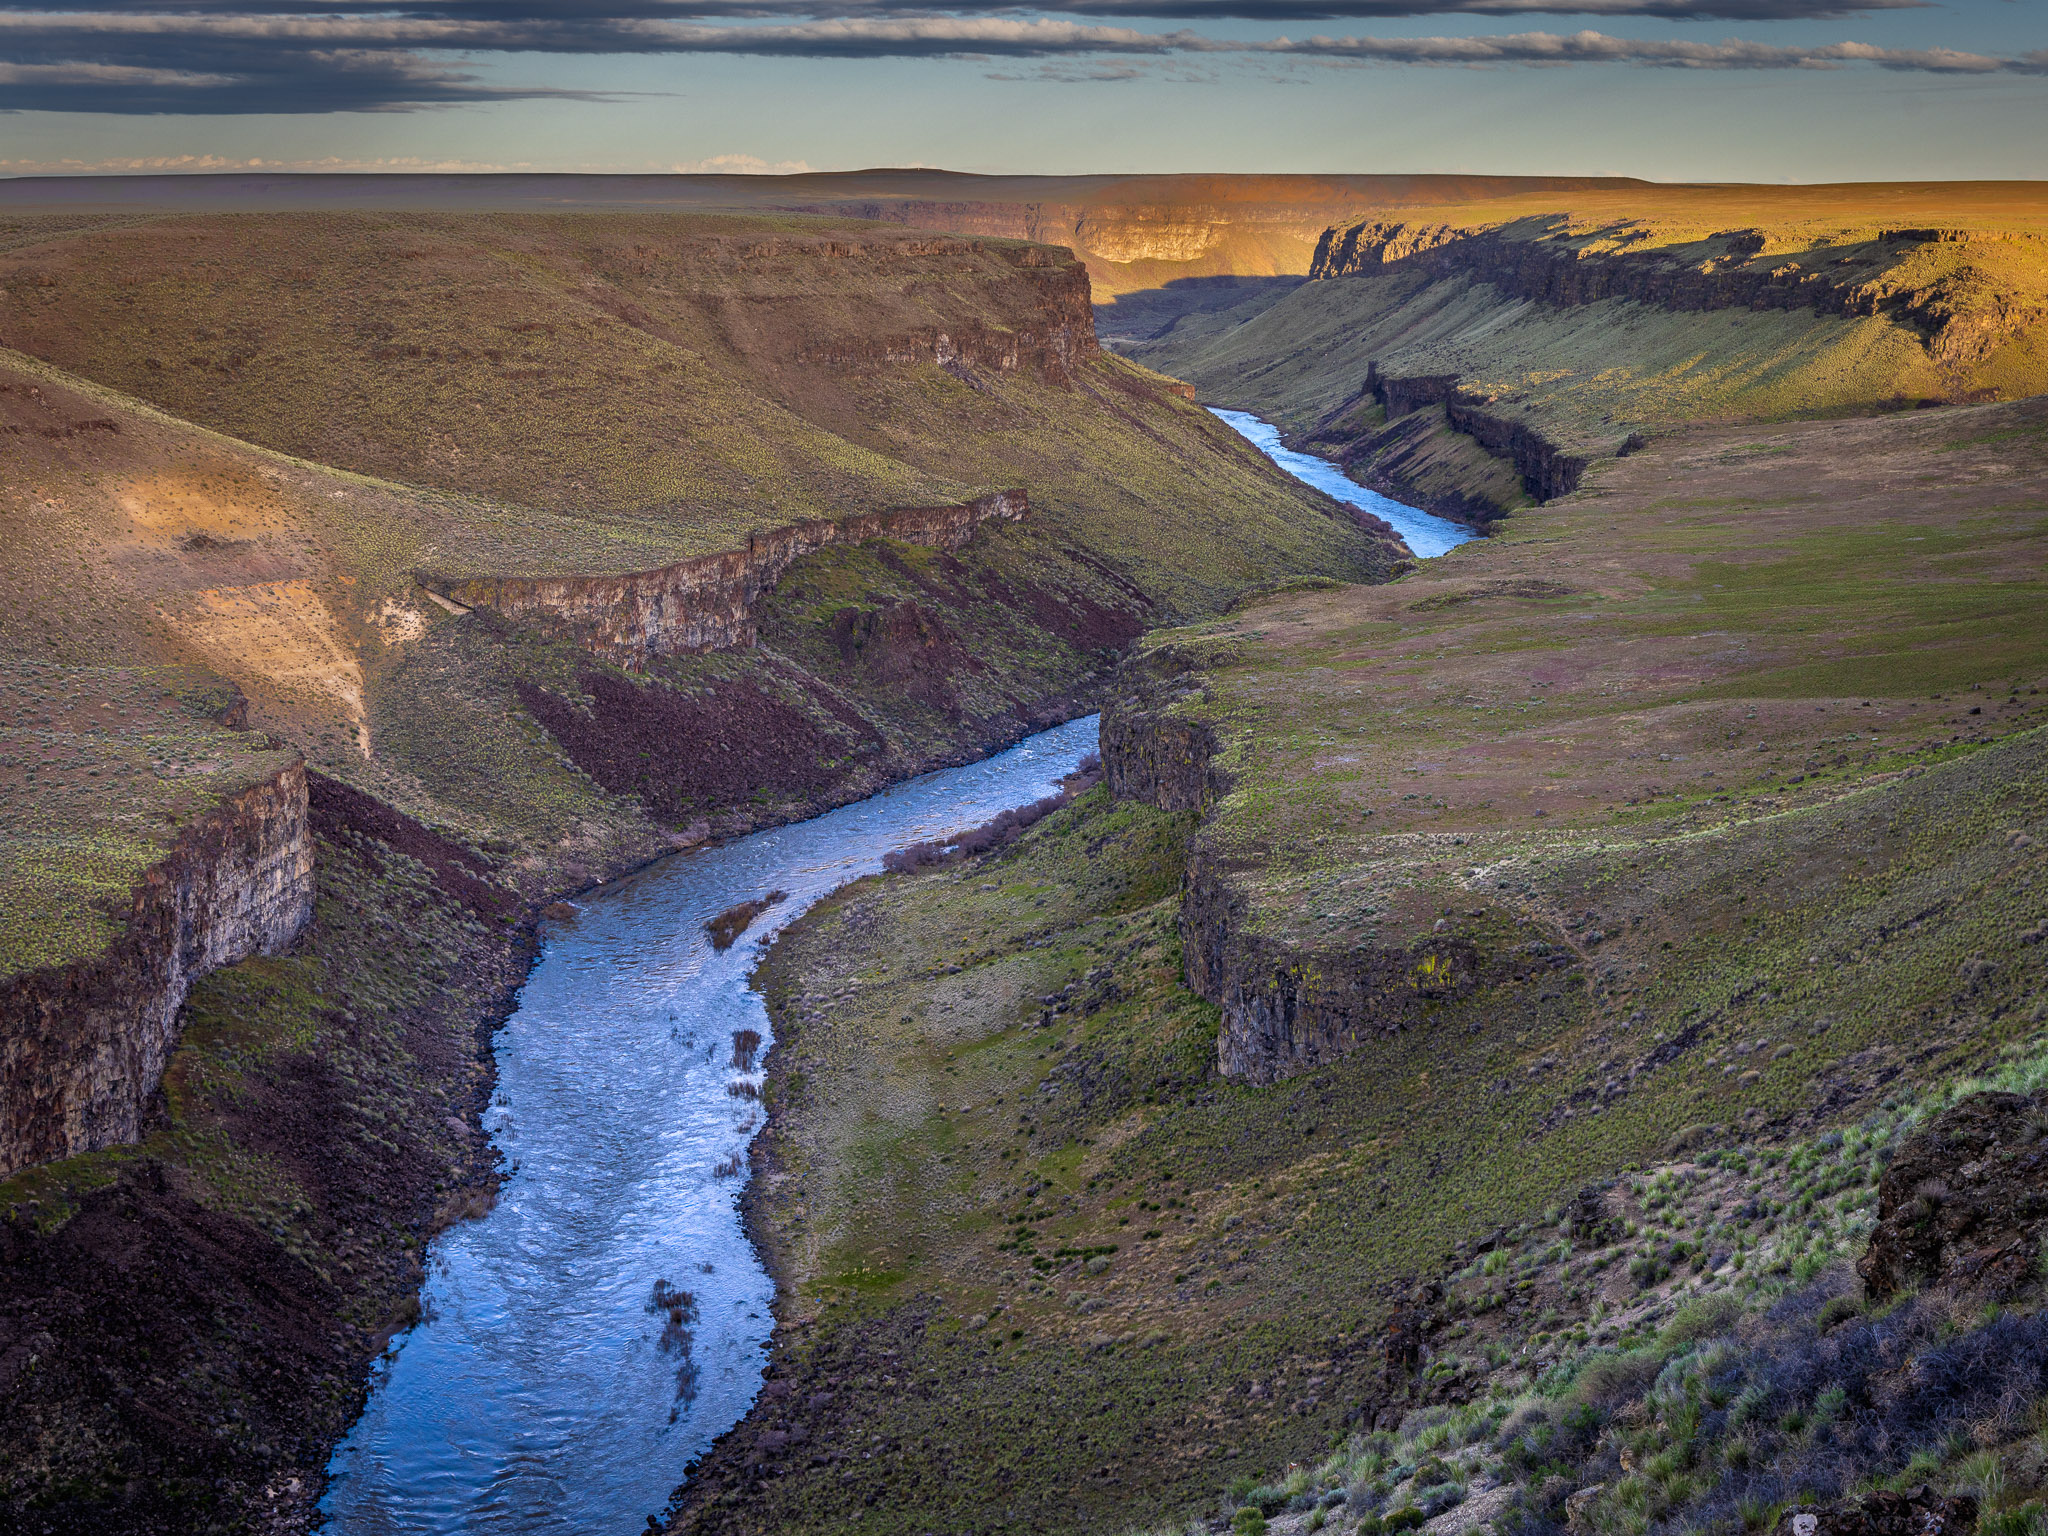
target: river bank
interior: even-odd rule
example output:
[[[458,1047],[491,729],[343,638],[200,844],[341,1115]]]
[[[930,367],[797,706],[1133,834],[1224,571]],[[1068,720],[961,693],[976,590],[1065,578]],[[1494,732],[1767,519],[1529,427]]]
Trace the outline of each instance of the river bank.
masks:
[[[449,1530],[486,1519],[527,1531],[584,1530],[658,1510],[684,1465],[748,1408],[757,1384],[772,1287],[739,1229],[736,1198],[761,1104],[756,1053],[774,1050],[775,1036],[747,977],[762,942],[836,885],[877,868],[888,850],[956,833],[1049,792],[1094,745],[1094,721],[1085,718],[969,766],[925,775],[834,812],[666,861],[581,900],[573,918],[550,924],[516,1011],[496,1040],[497,1082],[486,1124],[508,1173],[491,1212],[446,1234],[430,1252],[422,1318],[382,1372],[365,1413],[337,1454],[325,1513],[335,1531]],[[715,949],[705,926],[735,903],[771,889],[781,893],[736,947]]]
[[[1167,795],[1095,793],[979,867],[867,880],[814,907],[766,957],[762,984],[784,1046],[769,1063],[776,1179],[760,1191],[760,1239],[790,1278],[764,1399],[678,1493],[674,1531],[914,1531],[1007,1524],[1074,1532],[1207,1512],[1233,1477],[1263,1475],[1496,1372],[1472,1323],[1425,1293],[1497,1229],[1535,1222],[1586,1185],[1724,1134],[1762,1147],[1851,1124],[1899,1085],[1971,1068],[2029,1029],[2040,964],[2021,891],[2039,878],[2040,582],[2032,529],[2046,515],[2040,409],[2026,405],[1867,422],[1697,434],[1614,463],[1585,488],[1386,586],[1297,590],[1146,641],[1104,732],[1113,784],[1164,784],[1162,774],[1119,770],[1120,741],[1186,769]],[[1537,1368],[1563,1346],[1539,1313],[1516,1336]],[[1388,1347],[1392,1321],[1428,1321],[1427,1350]],[[1647,1260],[1623,1273],[1634,1290],[1669,1276]],[[1903,476],[1925,490],[1909,510],[1888,493]]]

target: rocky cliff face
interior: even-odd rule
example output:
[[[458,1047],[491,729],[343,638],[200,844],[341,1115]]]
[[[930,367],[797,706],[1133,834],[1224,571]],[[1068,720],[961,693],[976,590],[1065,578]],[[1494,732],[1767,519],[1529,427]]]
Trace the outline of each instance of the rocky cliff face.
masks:
[[[134,891],[127,932],[108,952],[91,961],[16,975],[0,983],[0,1177],[28,1165],[136,1139],[176,1039],[177,1013],[195,979],[222,965],[287,946],[311,917],[314,857],[307,827],[307,784],[304,766],[296,764],[230,797],[190,824]]]
[[[1567,452],[1524,423],[1506,419],[1486,411],[1486,398],[1461,389],[1455,374],[1400,378],[1384,376],[1375,364],[1369,367],[1363,392],[1381,403],[1389,423],[1430,406],[1443,405],[1450,427],[1475,439],[1490,453],[1513,464],[1530,495],[1540,502],[1576,491],[1590,460],[1584,455]]]
[[[1224,786],[1212,767],[1215,750],[1214,735],[1205,724],[1174,719],[1154,711],[1138,711],[1127,702],[1103,713],[1100,729],[1101,754],[1112,792],[1118,799],[1135,799],[1167,811],[1206,810]]]
[[[1197,840],[1183,878],[1179,926],[1188,988],[1220,1009],[1218,1063],[1225,1077],[1256,1083],[1272,1083],[1348,1055],[1367,1039],[1423,1024],[1433,1010],[1507,974],[1503,958],[1486,956],[1467,936],[1454,932],[1434,934],[1411,946],[1356,946],[1322,952],[1257,931],[1221,857]],[[1100,747],[1111,792],[1167,810],[1207,810],[1230,786],[1215,762],[1216,741],[1208,726],[1164,714],[1158,691],[1144,688],[1103,710]]]
[[[1920,282],[1894,280],[1888,260],[1868,261],[1821,243],[1811,251],[1760,261],[1765,236],[1746,229],[1711,236],[1719,253],[1698,261],[1674,259],[1657,251],[1585,251],[1561,239],[1513,239],[1503,231],[1372,221],[1324,233],[1311,266],[1311,279],[1418,269],[1438,278],[1463,278],[1492,285],[1506,296],[1563,307],[1621,299],[1678,311],[1809,309],[1818,314],[1848,317],[1884,315],[1921,333],[1933,354],[1952,363],[1975,362],[2042,321],[2039,305],[2009,294],[1991,301],[1966,275]],[[1889,229],[1876,232],[1882,248],[1967,244],[2006,245],[2029,236],[1938,229]]]
[[[1326,951],[1305,949],[1251,930],[1246,919],[1246,903],[1233,889],[1217,860],[1198,848],[1184,878],[1180,919],[1186,979],[1191,990],[1220,1007],[1219,1068],[1227,1078],[1269,1084],[1349,1055],[1368,1039],[1423,1024],[1434,1006],[1466,997],[1489,979],[1487,960],[1470,940],[1457,934],[1438,935],[1411,947],[1365,946]]]
[[[961,505],[902,509],[835,520],[815,520],[749,537],[742,549],[687,560],[653,570],[610,576],[539,578],[485,578],[453,583],[422,577],[428,589],[465,608],[490,608],[537,630],[573,635],[597,653],[632,667],[651,657],[750,646],[755,640],[754,606],[794,561],[824,547],[886,538],[951,550],[960,547],[983,522],[1021,520],[1029,510],[1025,491],[1008,489]]]

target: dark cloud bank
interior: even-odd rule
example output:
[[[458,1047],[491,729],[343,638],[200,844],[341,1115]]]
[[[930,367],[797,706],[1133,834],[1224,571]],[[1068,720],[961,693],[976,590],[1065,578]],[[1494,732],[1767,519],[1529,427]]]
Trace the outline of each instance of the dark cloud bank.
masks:
[[[1284,24],[1458,15],[1505,19],[1561,13],[1596,17],[1775,22],[1832,18],[1919,7],[1924,0],[1050,0],[1029,10],[977,0],[695,0],[688,4],[623,0],[597,7],[565,0],[463,0],[399,7],[373,0],[215,0],[142,0],[101,9],[54,10],[22,0],[0,0],[0,108],[111,113],[256,113],[400,110],[508,98],[578,96],[586,93],[496,83],[478,72],[478,55],[742,55],[838,59],[941,58],[1093,61],[1104,79],[1127,75],[1136,61],[1190,56],[1443,67],[1618,65],[1699,70],[1823,70],[1860,67],[1950,75],[2048,74],[2048,52],[1999,58],[1939,48],[1893,49],[1852,42],[1813,46],[1752,41],[1627,38],[1592,30],[1417,38],[1318,35],[1251,41],[1211,37],[1195,30],[1143,31],[1128,22],[1248,20]]]

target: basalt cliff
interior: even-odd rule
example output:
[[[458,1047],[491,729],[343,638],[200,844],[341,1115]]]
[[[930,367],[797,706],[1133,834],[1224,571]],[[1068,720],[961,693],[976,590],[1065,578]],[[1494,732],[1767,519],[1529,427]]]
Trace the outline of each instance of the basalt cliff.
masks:
[[[179,1010],[193,984],[212,970],[254,956],[281,953],[312,916],[313,852],[307,824],[307,782],[303,764],[295,763],[230,795],[179,831],[165,856],[148,868],[133,890],[121,935],[100,956],[0,979],[0,1178],[33,1164],[136,1140],[177,1039]]]
[[[1819,417],[2025,396],[2047,385],[2036,342],[2048,323],[2048,232],[2019,199],[1969,224],[1905,224],[1883,216],[1880,203],[1820,198],[1808,209],[1677,195],[1500,216],[1475,207],[1441,218],[1380,216],[1329,228],[1319,239],[1306,282],[1266,301],[1193,318],[1131,349],[1133,355],[1195,382],[1206,394],[1280,423],[1297,445],[1334,459],[1356,478],[1398,498],[1481,527],[1577,488],[1589,466],[1695,422]]]
[[[758,636],[757,605],[793,562],[822,549],[885,539],[947,552],[958,550],[984,522],[1021,520],[1029,512],[1026,492],[1013,488],[954,506],[909,508],[806,523],[749,535],[742,549],[686,560],[651,571],[575,577],[483,577],[451,582],[422,572],[423,586],[464,609],[487,608],[537,632],[571,636],[599,654],[632,668],[643,667],[648,658],[753,646]]]

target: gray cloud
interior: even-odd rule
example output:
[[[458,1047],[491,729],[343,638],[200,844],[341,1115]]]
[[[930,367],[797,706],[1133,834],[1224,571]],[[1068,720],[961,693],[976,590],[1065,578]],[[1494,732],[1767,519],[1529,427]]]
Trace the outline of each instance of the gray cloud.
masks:
[[[1447,66],[1617,64],[1700,70],[1836,69],[1861,64],[1889,70],[1964,75],[2011,74],[2048,75],[2048,49],[2016,58],[1975,54],[1945,49],[1892,49],[1854,42],[1814,46],[1789,46],[1737,40],[1718,43],[1620,38],[1590,30],[1571,34],[1537,33],[1471,38],[1314,38],[1245,45],[1256,51],[1399,64]]]
[[[1155,31],[1061,15],[887,13],[788,19],[676,17],[639,14],[334,13],[113,11],[31,12],[0,8],[0,108],[126,113],[253,113],[401,110],[513,98],[602,96],[486,81],[468,60],[481,53],[577,55],[735,55],[827,59],[920,58],[1065,61],[1050,77],[1076,80],[1129,78],[1132,68],[1114,60],[1308,58],[1362,65],[1476,67],[1624,65],[1693,70],[1832,70],[1861,67],[1954,76],[2048,74],[2048,52],[2006,58],[1941,49],[1893,49],[1855,42],[1815,45],[1618,37],[1592,30],[1461,37],[1318,36],[1254,41],[1214,38],[1189,29]],[[1165,7],[1227,0],[1126,0]],[[1279,0],[1312,10],[1313,0]],[[1519,0],[1471,0],[1507,6]]]
[[[1523,17],[1551,14],[1751,22],[1811,21],[1931,6],[1934,0],[1055,0],[1021,7],[1017,0],[607,0],[596,7],[578,0],[334,0],[127,0],[119,13],[130,16],[394,16],[474,24],[532,22],[561,24],[566,31],[602,31],[612,24],[637,20],[701,20],[718,18],[835,17],[923,14],[976,15],[1020,10],[1152,19],[1379,20],[1448,15]],[[0,10],[43,15],[68,13],[44,0],[0,0]]]

